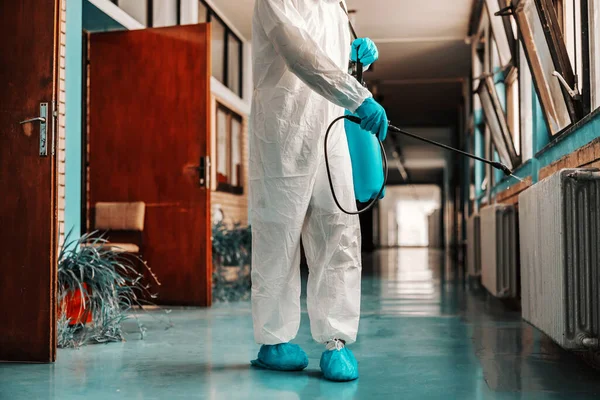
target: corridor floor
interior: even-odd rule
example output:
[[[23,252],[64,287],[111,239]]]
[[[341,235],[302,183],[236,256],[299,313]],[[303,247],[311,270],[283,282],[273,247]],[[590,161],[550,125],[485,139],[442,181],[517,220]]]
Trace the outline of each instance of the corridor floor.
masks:
[[[360,380],[349,383],[330,383],[321,378],[318,365],[323,346],[313,343],[310,337],[307,314],[303,312],[303,324],[296,342],[307,351],[310,362],[308,369],[301,373],[283,373],[250,368],[248,361],[256,355],[258,348],[253,342],[250,303],[216,305],[211,309],[174,309],[168,316],[174,326],[168,329],[164,312],[154,311],[141,317],[147,329],[146,337],[141,341],[134,323],[128,322],[128,342],[103,345],[92,345],[76,350],[60,350],[55,365],[0,365],[0,399],[196,399],[444,399],[598,399],[600,395],[600,375],[573,355],[563,351],[535,329],[520,320],[519,313],[460,282],[454,283],[446,275],[442,253],[421,249],[397,249],[377,252],[365,260],[363,284],[362,317],[358,342],[351,347],[359,360]]]

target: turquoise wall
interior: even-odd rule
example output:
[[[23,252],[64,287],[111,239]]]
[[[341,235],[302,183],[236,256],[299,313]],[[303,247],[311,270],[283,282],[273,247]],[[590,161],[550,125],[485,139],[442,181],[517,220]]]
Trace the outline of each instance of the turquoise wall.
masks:
[[[82,165],[82,141],[83,135],[82,131],[83,69],[83,29],[91,32],[113,30],[124,30],[124,27],[109,17],[87,0],[68,0],[66,12],[67,23],[65,65],[66,105],[66,119],[65,192],[65,229],[67,233],[71,232],[71,239],[82,235],[82,174],[84,173]]]
[[[533,158],[527,161],[515,170],[515,175],[523,179],[531,175],[533,183],[538,182],[538,178],[539,170],[584,146],[600,136],[600,108],[580,121],[570,128],[557,139],[551,142],[549,141],[548,130],[544,120],[540,104],[535,95],[533,118],[533,141],[535,154]],[[493,188],[493,195],[506,189],[518,181],[514,178],[505,178]]]
[[[66,129],[65,180],[65,229],[67,233],[71,232],[71,238],[78,238],[81,234],[81,226],[82,190],[81,186],[82,168],[82,67],[82,21],[83,9],[82,0],[67,0],[66,21],[67,26],[66,33],[65,74],[66,96],[66,107],[65,111],[66,117],[65,125]]]
[[[87,0],[83,0],[83,27],[86,31],[93,32],[101,32],[119,30],[127,29],[125,27],[107,15]]]

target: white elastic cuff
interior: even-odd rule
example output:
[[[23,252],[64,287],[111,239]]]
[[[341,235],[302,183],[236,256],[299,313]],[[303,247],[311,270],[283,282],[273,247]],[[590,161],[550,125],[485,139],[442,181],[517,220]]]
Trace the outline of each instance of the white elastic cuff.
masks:
[[[339,339],[335,339],[326,343],[326,349],[331,351],[332,350],[338,350],[338,351],[344,348],[345,347],[344,343],[340,340]]]

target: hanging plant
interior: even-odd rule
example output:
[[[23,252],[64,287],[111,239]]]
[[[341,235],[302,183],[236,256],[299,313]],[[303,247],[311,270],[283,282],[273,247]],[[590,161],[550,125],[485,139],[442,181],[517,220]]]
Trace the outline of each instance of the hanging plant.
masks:
[[[160,285],[154,274],[144,261],[134,255],[112,251],[103,236],[97,237],[95,231],[70,242],[68,234],[60,251],[58,269],[58,303],[59,317],[57,334],[58,333],[58,347],[78,347],[89,342],[101,343],[125,340],[120,324],[131,315],[127,313],[135,306],[141,306],[148,303],[143,301],[141,295],[148,292],[148,286],[141,283],[143,275],[135,268],[140,265]],[[142,338],[145,331],[144,327],[136,317]]]
[[[251,251],[251,230],[249,226],[244,226],[239,223],[229,226],[221,221],[213,225],[212,241],[213,257],[213,299],[216,301],[247,301],[250,297],[251,280],[250,275]]]

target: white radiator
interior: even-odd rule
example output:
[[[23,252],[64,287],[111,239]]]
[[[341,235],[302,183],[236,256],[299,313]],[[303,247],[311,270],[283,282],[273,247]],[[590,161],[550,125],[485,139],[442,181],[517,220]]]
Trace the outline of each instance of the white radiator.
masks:
[[[481,263],[481,278],[483,286],[494,296],[500,298],[515,298],[519,297],[518,282],[518,261],[517,220],[514,205],[494,204],[484,208],[480,212]]]
[[[479,214],[472,214],[467,221],[467,274],[471,277],[481,277],[481,254],[480,231],[480,218]]]
[[[522,308],[523,318],[545,333],[564,348],[573,350],[597,346],[600,320],[600,171],[588,169],[564,169],[545,179],[520,194],[519,198],[520,212],[521,254]]]

